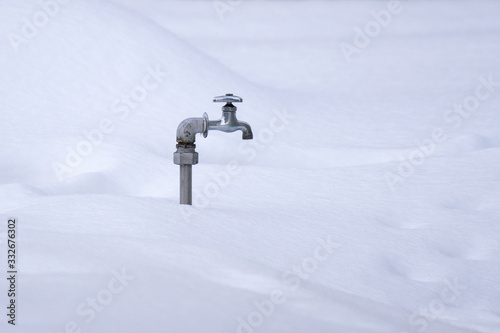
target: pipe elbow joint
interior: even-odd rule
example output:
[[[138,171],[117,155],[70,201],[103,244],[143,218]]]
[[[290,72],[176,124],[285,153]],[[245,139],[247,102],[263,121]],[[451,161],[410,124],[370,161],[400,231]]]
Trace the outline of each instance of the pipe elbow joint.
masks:
[[[208,131],[208,115],[205,113],[203,117],[192,118],[188,118],[182,121],[179,125],[177,129],[177,142],[181,144],[194,144],[196,137],[196,133],[202,133],[206,138]]]

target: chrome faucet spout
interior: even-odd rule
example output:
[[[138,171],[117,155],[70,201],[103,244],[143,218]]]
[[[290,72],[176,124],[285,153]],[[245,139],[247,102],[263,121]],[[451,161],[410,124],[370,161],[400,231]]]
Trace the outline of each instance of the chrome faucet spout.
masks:
[[[242,139],[245,140],[249,140],[253,139],[253,134],[251,128],[251,127],[248,123],[241,121],[239,123],[238,130],[241,130],[242,132]]]
[[[208,130],[216,130],[224,132],[229,132],[227,133],[238,131],[238,130],[242,131],[242,137],[244,140],[253,139],[253,134],[250,126],[247,122],[239,121],[236,117],[235,111],[223,111],[221,119],[214,121],[208,121]],[[235,109],[234,105],[229,106],[226,104],[225,108],[231,107]]]

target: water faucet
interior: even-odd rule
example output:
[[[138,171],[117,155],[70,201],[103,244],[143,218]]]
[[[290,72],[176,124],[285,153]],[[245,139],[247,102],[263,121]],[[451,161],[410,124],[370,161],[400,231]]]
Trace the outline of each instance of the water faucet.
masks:
[[[249,124],[245,122],[239,121],[236,116],[236,112],[237,108],[232,104],[234,103],[243,101],[241,97],[235,96],[232,94],[227,94],[224,96],[219,96],[214,98],[213,102],[223,102],[227,103],[222,107],[222,116],[220,120],[208,122],[208,130],[217,130],[225,132],[233,132],[238,130],[242,130],[242,137],[244,140],[253,138],[253,134],[251,128]]]
[[[238,130],[242,130],[242,139],[247,140],[253,138],[253,133],[249,124],[238,120],[236,116],[236,108],[232,103],[243,102],[242,98],[231,94],[227,94],[223,96],[214,97],[213,102],[221,102],[226,103],[222,108],[222,115],[221,119],[214,121],[209,120],[207,113],[204,113],[202,117],[196,118],[187,118],[180,123],[177,129],[177,150],[174,154],[174,164],[180,165],[180,204],[192,205],[192,165],[198,164],[198,154],[195,150],[196,145],[194,144],[197,133],[203,134],[206,139],[209,130],[217,130],[225,132],[233,132]]]

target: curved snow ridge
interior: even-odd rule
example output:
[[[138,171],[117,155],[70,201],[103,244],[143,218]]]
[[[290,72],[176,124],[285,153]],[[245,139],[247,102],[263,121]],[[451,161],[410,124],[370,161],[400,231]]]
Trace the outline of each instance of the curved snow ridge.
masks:
[[[304,168],[324,168],[347,167],[392,163],[411,162],[419,165],[425,159],[450,156],[490,149],[497,149],[499,146],[494,140],[482,135],[474,134],[466,134],[451,139],[439,145],[425,146],[417,146],[409,148],[399,149],[348,148],[314,148],[301,149],[300,154],[297,154],[298,147],[288,147],[291,156],[296,156],[297,160],[293,165],[300,165]],[[287,149],[280,146],[279,149],[282,151]]]
[[[500,144],[496,142],[495,138],[479,134],[473,133],[468,133],[451,138],[438,147],[438,151],[440,155],[453,155],[457,154],[477,151],[487,149],[500,147]]]
[[[35,198],[37,198],[48,195],[45,192],[35,187],[23,184],[14,183],[12,184],[6,184],[0,185],[0,212],[3,213],[23,207],[31,202]]]
[[[230,71],[233,76],[240,76],[179,37],[153,20],[120,4],[108,1],[92,0],[81,2],[72,1],[66,4],[59,4],[56,9],[50,8],[35,0],[29,0],[21,2],[11,0],[2,3],[4,20],[0,25],[0,29],[9,35],[8,40],[12,49],[5,51],[16,51],[18,56],[13,52],[6,52],[1,55],[9,55],[13,58],[28,57],[27,53],[55,47],[54,51],[72,51],[74,56],[78,56],[79,46],[85,45],[89,41],[88,37],[94,37],[93,42],[96,51],[120,51],[113,39],[122,43],[128,42],[138,48],[134,51],[138,52],[143,48],[152,48],[176,51],[182,48],[188,58],[195,54],[200,56],[218,70]],[[35,21],[35,17],[48,16],[52,16],[43,25]],[[104,52],[104,54],[93,54],[102,59],[108,56],[112,56],[114,52]],[[135,57],[134,53],[127,53],[127,57]],[[58,56],[58,52],[52,52],[51,56]],[[29,36],[30,28],[35,29]],[[54,45],[54,43],[65,42],[64,44]],[[240,81],[245,78],[239,77]],[[147,44],[152,41],[156,43]]]

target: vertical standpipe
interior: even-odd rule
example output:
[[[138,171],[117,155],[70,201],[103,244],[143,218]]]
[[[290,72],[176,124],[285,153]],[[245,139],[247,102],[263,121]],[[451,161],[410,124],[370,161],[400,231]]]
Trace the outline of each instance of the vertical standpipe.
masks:
[[[186,164],[182,164],[184,165],[180,165],[180,204],[192,205],[192,165]]]

